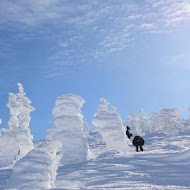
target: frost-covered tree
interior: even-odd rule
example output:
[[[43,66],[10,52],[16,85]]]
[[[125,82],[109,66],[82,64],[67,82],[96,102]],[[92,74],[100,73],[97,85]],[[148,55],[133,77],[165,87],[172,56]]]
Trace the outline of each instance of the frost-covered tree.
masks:
[[[140,109],[139,119],[138,130],[139,132],[144,134],[152,132],[151,131],[150,121],[147,115],[144,111],[143,109]]]
[[[54,118],[52,127],[48,130],[47,139],[52,141],[56,141],[60,142],[62,146],[61,153],[60,165],[65,165],[74,164],[86,161],[88,156],[88,147],[87,140],[84,136],[83,131],[84,133],[85,124],[82,113],[81,112],[81,108],[84,103],[84,99],[77,95],[71,94],[69,95],[65,95],[59,96],[56,102],[55,106],[53,110],[53,114]]]
[[[129,119],[127,123],[132,129],[136,135],[143,135],[145,134],[157,132],[165,134],[177,134],[179,130],[182,130],[184,126],[184,119],[181,117],[180,112],[177,108],[172,108],[174,109],[164,109],[158,112],[154,113],[153,113],[151,118],[148,118],[147,116],[141,108],[139,115],[131,114],[129,115]]]
[[[60,148],[60,144],[57,143],[59,142],[55,142],[44,140],[46,141],[39,141],[36,145],[34,149],[28,153],[25,157],[21,159],[15,164],[13,168],[13,172],[5,189],[17,189],[21,190],[46,189],[55,188],[55,183],[54,183],[56,178],[58,165],[59,160],[58,162],[57,152],[58,154]]]
[[[184,130],[190,130],[190,114],[189,117],[186,119],[184,119]],[[190,112],[190,108],[188,108],[188,112]]]
[[[175,108],[171,109],[164,109],[158,112],[153,114],[150,120],[151,120],[152,131],[156,132],[160,132],[165,134],[169,134],[173,135],[178,133],[178,131],[183,129],[184,125],[184,119],[181,117],[179,109]]]
[[[128,121],[123,123],[126,125],[124,126],[129,126],[131,130],[130,133],[131,131],[134,136],[134,132],[136,136],[138,126],[138,122],[139,120],[138,116],[132,113],[129,114],[128,115]]]
[[[120,116],[116,110],[116,108],[110,105],[110,104],[107,100],[102,98],[100,101],[100,104],[98,110],[94,115],[93,124],[95,128],[94,130],[98,132],[100,135],[103,141],[106,145],[106,150],[109,151],[113,151],[111,150],[122,152],[127,152],[129,149],[129,145],[128,147],[129,142],[125,135],[124,131],[124,127]]]
[[[133,114],[129,114],[128,116],[129,120],[128,119],[127,125],[129,125],[133,134],[136,135],[143,135],[151,132],[151,126],[150,121],[147,115],[142,108],[141,110],[140,108],[140,113],[137,115]]]
[[[33,149],[33,143],[32,141],[33,137],[30,132],[29,125],[31,117],[30,118],[30,113],[35,110],[32,106],[30,106],[31,102],[26,96],[22,84],[18,83],[18,90],[19,92],[15,94],[10,92],[9,97],[9,101],[7,105],[10,111],[10,115],[11,115],[10,119],[8,123],[9,124],[9,128],[6,132],[1,139],[0,148],[1,153],[0,160],[0,167],[7,166],[12,164],[24,156],[31,150]]]

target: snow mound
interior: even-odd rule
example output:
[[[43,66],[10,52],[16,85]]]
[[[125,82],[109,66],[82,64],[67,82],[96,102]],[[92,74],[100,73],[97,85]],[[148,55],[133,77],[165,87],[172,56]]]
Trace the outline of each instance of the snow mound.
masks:
[[[120,115],[117,112],[115,107],[109,105],[111,104],[106,100],[102,98],[100,101],[99,109],[98,110],[95,114],[94,117],[93,122],[92,122],[95,128],[94,131],[95,131],[100,134],[98,135],[101,143],[106,144],[106,149],[104,150],[111,151],[113,150],[121,152],[126,152],[130,150],[129,144],[130,142],[126,137],[124,131],[125,126],[124,128]]]
[[[84,122],[82,113],[81,112],[81,108],[84,103],[84,99],[77,95],[71,94],[69,95],[65,95],[59,96],[56,102],[55,106],[53,110],[53,114],[54,118],[52,127],[48,130],[47,140],[48,139],[54,141],[59,141],[62,145],[61,153],[62,157],[60,161],[60,165],[63,165],[74,164],[86,161],[88,156],[88,151],[89,153],[88,147],[87,140],[82,133],[84,128],[86,127]]]

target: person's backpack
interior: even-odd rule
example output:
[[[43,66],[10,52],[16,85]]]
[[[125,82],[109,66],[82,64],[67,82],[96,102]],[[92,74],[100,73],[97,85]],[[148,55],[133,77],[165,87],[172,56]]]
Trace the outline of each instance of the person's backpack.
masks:
[[[133,140],[133,145],[136,146],[140,146],[144,145],[144,139],[143,138],[139,136],[135,136]]]

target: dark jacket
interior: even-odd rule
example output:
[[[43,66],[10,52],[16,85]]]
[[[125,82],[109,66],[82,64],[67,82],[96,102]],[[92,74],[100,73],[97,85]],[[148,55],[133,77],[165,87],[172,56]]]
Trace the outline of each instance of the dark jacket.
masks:
[[[144,139],[143,138],[139,136],[135,136],[133,140],[133,145],[136,146],[143,146],[144,144]]]
[[[132,135],[129,131],[126,131],[126,135],[129,139],[133,136]]]

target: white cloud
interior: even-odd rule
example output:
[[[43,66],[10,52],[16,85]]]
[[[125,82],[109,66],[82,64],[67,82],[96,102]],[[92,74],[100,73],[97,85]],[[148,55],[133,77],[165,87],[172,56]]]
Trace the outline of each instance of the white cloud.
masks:
[[[59,67],[69,67],[70,65],[89,62],[89,59],[99,58],[112,52],[121,50],[127,47],[134,39],[137,32],[143,32],[151,34],[168,32],[175,29],[176,26],[181,22],[190,20],[190,0],[161,0],[157,1],[153,0],[145,0],[138,3],[131,1],[117,0],[119,1],[109,0],[111,1],[97,0],[90,1],[86,0],[71,1],[67,0],[17,0],[13,1],[9,0],[0,0],[0,28],[3,30],[16,29],[17,33],[13,35],[16,38],[21,38],[32,39],[36,38],[45,39],[56,39],[57,44],[57,48],[49,61],[48,71],[51,65],[59,65]],[[56,70],[56,72],[61,69]]]

